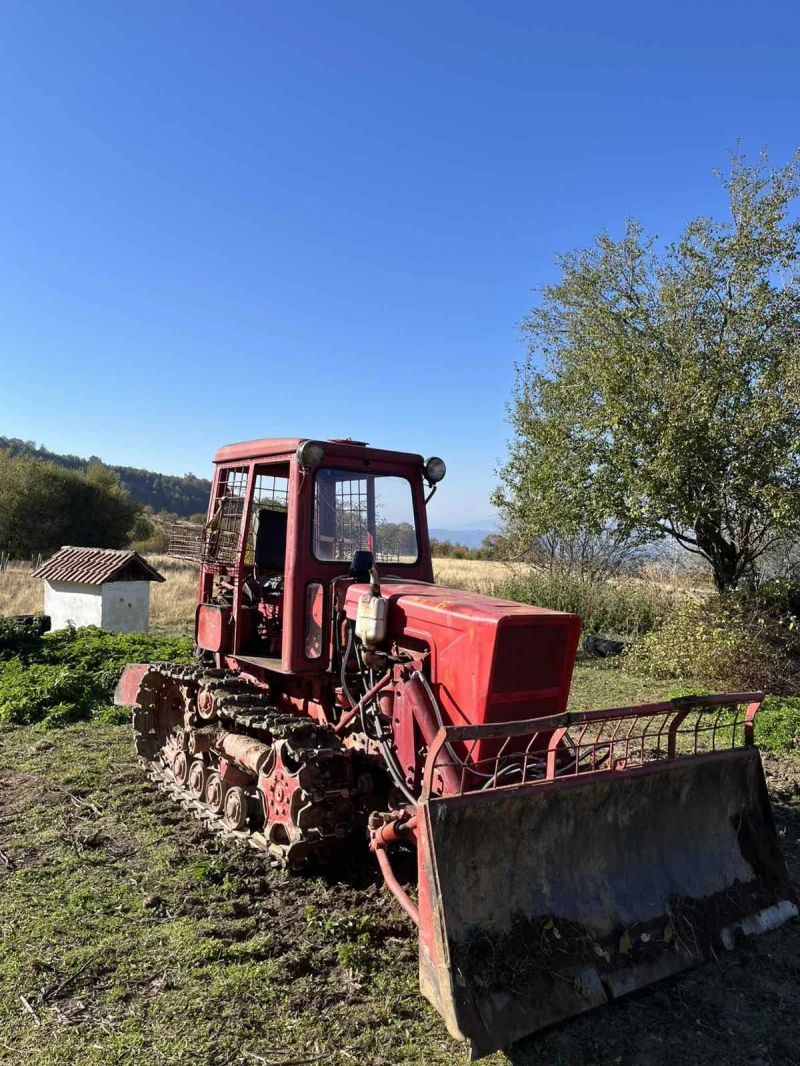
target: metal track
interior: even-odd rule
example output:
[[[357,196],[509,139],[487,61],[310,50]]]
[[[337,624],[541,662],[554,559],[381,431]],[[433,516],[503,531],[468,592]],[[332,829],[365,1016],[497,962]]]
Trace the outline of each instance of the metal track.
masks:
[[[301,767],[320,765],[342,746],[332,730],[311,720],[284,713],[269,704],[269,693],[235,671],[196,666],[156,662],[151,664],[141,684],[133,717],[135,745],[146,773],[162,790],[202,823],[229,840],[245,843],[254,849],[268,853],[273,866],[296,865],[295,855],[331,845],[330,836],[312,834],[285,844],[270,843],[261,828],[234,830],[174,778],[167,751],[170,735],[196,735],[215,727],[253,737],[267,745],[282,741],[289,745],[292,756]],[[211,698],[218,722],[201,719],[197,713],[197,700],[202,693]],[[180,711],[165,709],[162,702],[169,691],[164,682],[179,686],[182,704]],[[315,791],[308,801],[325,803],[326,793]],[[341,796],[341,785],[331,791],[332,795]],[[158,719],[167,714],[167,723]]]
[[[223,818],[212,813],[204,803],[194,798],[188,791],[176,782],[171,770],[144,759],[140,759],[140,764],[143,768],[147,777],[156,783],[157,787],[177,802],[180,806],[208,828],[217,832],[226,839],[233,842],[245,843],[257,851],[268,852],[268,845],[263,833],[251,830],[239,831],[231,830],[225,823]],[[283,865],[279,859],[273,859],[270,865],[277,866]]]

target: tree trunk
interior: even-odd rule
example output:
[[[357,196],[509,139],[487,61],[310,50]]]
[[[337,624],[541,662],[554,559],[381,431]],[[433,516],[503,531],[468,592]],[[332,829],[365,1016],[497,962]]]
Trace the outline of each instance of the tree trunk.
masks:
[[[708,516],[699,516],[695,524],[695,534],[698,547],[703,553],[711,565],[714,583],[717,592],[723,593],[736,588],[746,569],[747,553],[740,546],[724,537],[717,523]]]

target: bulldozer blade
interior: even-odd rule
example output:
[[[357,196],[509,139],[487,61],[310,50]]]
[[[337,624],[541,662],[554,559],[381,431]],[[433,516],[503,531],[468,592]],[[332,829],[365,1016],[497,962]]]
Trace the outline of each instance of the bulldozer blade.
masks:
[[[473,1061],[529,1034],[704,961],[721,945],[731,947],[739,935],[767,931],[798,913],[778,842],[757,747],[749,747],[637,766],[454,795],[426,795],[418,807],[420,963],[421,990],[442,1015],[452,1035],[471,1044]]]

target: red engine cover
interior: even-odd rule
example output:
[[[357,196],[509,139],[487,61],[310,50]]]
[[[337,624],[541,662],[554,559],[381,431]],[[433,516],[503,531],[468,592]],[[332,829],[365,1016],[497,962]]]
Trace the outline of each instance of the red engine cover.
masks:
[[[446,723],[460,725],[523,720],[562,712],[566,708],[580,629],[580,617],[435,585],[387,580],[380,591],[389,601],[389,637],[401,643],[404,636],[424,642],[430,650],[430,677]],[[368,590],[363,584],[349,587],[346,600],[347,617],[355,618],[358,598]]]

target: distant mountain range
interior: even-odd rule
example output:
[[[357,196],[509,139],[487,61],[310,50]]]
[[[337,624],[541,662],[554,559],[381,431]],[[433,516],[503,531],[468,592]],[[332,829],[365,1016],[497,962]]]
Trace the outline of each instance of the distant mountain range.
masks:
[[[142,469],[123,466],[111,466],[132,499],[146,506],[150,506],[156,511],[168,511],[183,517],[206,513],[210,489],[210,481],[187,474],[183,476],[166,475]],[[72,455],[61,455],[19,439],[0,436],[0,449],[9,449],[12,455],[37,458],[70,469],[85,470],[91,461],[103,461],[94,456],[88,459]]]
[[[480,547],[483,541],[494,530],[490,529],[455,529],[429,528],[430,537],[439,541],[448,541],[454,544],[461,544],[468,548],[475,548]]]

